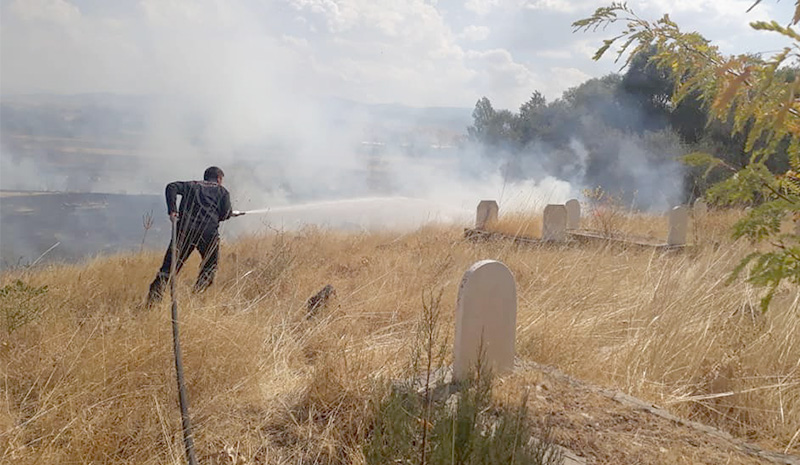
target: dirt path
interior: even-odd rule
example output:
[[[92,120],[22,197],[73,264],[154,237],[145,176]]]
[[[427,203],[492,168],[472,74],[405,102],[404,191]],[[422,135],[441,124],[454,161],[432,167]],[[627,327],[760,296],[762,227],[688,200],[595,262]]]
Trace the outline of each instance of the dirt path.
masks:
[[[519,397],[519,385],[531,388],[529,400],[530,411],[539,418],[549,418],[556,441],[585,460],[586,464],[775,464],[800,465],[800,456],[768,451],[735,438],[729,434],[708,426],[681,419],[664,410],[620,392],[593,386],[570,377],[554,368],[529,362],[519,364],[511,382],[502,383],[498,388],[499,393],[506,391],[510,398]]]

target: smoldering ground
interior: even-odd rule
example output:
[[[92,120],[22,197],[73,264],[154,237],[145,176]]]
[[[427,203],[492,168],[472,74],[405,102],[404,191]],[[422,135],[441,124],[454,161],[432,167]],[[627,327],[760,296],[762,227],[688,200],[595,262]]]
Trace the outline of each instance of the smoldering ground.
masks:
[[[295,230],[306,224],[357,231],[380,228],[403,230],[431,222],[470,224],[475,206],[481,198],[497,198],[507,209],[549,201],[564,201],[571,193],[569,184],[550,178],[536,182],[520,180],[510,183],[502,177],[495,162],[470,153],[465,149],[417,144],[412,150],[407,144],[359,141],[355,140],[306,149],[307,142],[265,143],[236,148],[232,155],[221,152],[216,156],[202,145],[190,146],[199,155],[192,163],[174,168],[172,179],[196,179],[207,164],[215,163],[225,167],[227,184],[232,193],[234,207],[241,210],[266,210],[223,223],[223,235],[231,238],[241,233],[263,230]],[[145,163],[161,164],[156,156],[145,155],[136,160],[140,167],[131,178],[123,169],[98,169],[92,162],[97,155],[88,155],[72,161],[67,168],[71,173],[85,173],[68,178],[76,192],[35,195],[4,195],[0,200],[3,266],[30,262],[55,243],[60,245],[45,258],[68,260],[101,252],[138,249],[143,242],[146,248],[162,248],[168,239],[168,225],[162,191],[167,179],[162,172],[146,173]],[[49,148],[40,153],[28,150],[27,154],[41,162],[37,165],[29,163],[30,157],[17,167],[9,157],[5,173],[14,172],[20,177],[2,187],[20,190],[64,190],[65,177],[59,171],[58,148]],[[327,156],[313,164],[291,159],[305,150],[319,150]],[[154,226],[149,232],[143,229],[143,216],[153,214]]]

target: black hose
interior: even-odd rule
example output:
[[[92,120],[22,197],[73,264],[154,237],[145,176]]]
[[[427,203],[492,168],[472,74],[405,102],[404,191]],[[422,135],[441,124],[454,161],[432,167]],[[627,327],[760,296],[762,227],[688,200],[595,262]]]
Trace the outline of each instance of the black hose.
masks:
[[[177,217],[171,217],[172,227],[171,261],[170,274],[171,312],[173,337],[173,343],[179,399],[182,421],[182,430],[187,460],[189,465],[197,465],[193,444],[191,423],[188,411],[188,398],[185,386],[178,328],[178,310],[176,288],[177,242]]]

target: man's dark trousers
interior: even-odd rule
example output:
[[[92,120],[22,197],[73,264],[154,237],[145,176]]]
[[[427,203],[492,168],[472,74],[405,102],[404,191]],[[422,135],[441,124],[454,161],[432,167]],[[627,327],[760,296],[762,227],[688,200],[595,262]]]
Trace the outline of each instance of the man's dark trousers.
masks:
[[[177,253],[176,276],[188,258],[195,248],[200,252],[202,258],[201,269],[194,287],[195,292],[201,292],[212,284],[217,269],[219,253],[219,235],[216,228],[201,229],[187,228],[179,223],[177,236]],[[161,268],[153,282],[151,283],[148,295],[148,304],[152,304],[161,300],[165,289],[169,281],[170,270],[172,262],[172,242],[169,244]]]

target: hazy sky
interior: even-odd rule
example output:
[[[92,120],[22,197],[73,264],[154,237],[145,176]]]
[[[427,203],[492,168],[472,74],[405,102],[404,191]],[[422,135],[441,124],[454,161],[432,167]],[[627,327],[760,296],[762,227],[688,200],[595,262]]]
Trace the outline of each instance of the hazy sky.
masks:
[[[226,98],[248,99],[267,87],[266,95],[336,96],[369,103],[399,103],[416,106],[472,106],[481,95],[489,96],[498,107],[517,108],[536,88],[552,99],[586,79],[619,69],[610,56],[597,64],[589,58],[604,38],[610,37],[617,30],[594,34],[572,33],[570,24],[610,2],[591,0],[397,0],[2,0],[0,90],[3,94],[44,92],[61,93],[103,92],[165,94],[199,91],[206,95],[224,87]],[[627,3],[641,16],[653,19],[667,12],[686,30],[698,30],[729,52],[774,50],[783,44],[767,34],[749,30],[749,21],[772,18],[787,23],[795,2],[767,0],[748,15],[751,0],[632,0]]]

